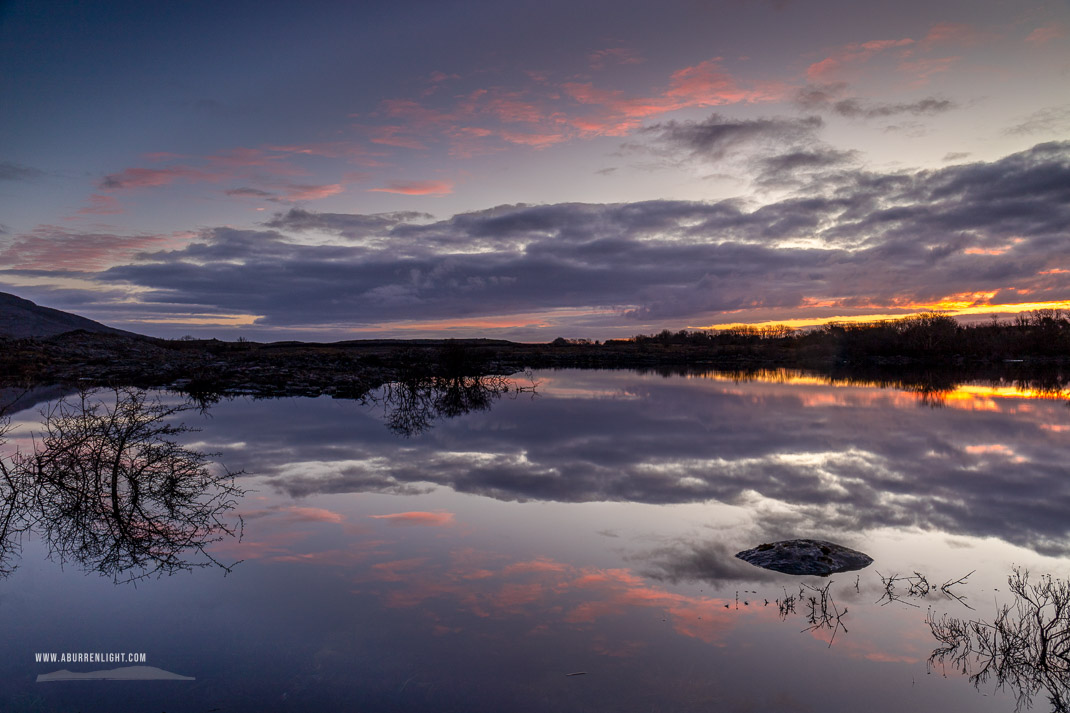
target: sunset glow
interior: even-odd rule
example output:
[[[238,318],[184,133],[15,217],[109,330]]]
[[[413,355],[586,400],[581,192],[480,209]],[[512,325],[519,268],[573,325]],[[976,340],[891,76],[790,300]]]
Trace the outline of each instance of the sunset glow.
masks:
[[[1070,6],[1042,1],[908,2],[876,8],[830,0],[644,4],[519,2],[467,14],[397,2],[388,8],[326,1],[310,9],[181,6],[167,13],[124,1],[43,16],[31,2],[11,3],[0,26],[3,94],[13,109],[0,117],[0,290],[128,330],[163,337],[322,341],[384,337],[487,337],[546,342],[560,336],[603,340],[671,330],[778,324],[799,328],[890,319],[931,311],[969,320],[1070,306],[1070,141],[1070,104],[1063,100],[1070,57]],[[310,41],[279,45],[279,27]]]

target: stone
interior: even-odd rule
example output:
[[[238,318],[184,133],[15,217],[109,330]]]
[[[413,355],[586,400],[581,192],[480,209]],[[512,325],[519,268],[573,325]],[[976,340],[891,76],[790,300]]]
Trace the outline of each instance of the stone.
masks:
[[[736,557],[756,566],[788,574],[803,575],[828,576],[832,574],[863,569],[873,562],[872,558],[865,554],[830,542],[808,539],[796,539],[763,544],[755,548],[737,553]]]

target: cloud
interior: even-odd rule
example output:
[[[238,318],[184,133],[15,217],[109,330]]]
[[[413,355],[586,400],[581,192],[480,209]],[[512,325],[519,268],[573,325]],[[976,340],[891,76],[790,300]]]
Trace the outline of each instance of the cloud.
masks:
[[[106,195],[94,194],[89,197],[89,204],[77,211],[77,215],[105,215],[122,214],[124,210],[115,197]]]
[[[810,65],[807,70],[807,78],[818,83],[840,78],[848,71],[853,71],[873,57],[884,52],[909,46],[914,44],[914,40],[909,38],[903,38],[895,40],[878,40],[861,43],[852,43],[844,46],[825,58]]]
[[[842,97],[846,87],[843,83],[829,85],[809,85],[796,92],[795,102],[806,110],[827,112],[848,118],[868,119],[889,117],[906,114],[914,116],[930,116],[946,112],[956,108],[958,104],[946,98],[926,97],[913,102],[886,103],[869,101],[856,97]]]
[[[254,188],[244,187],[239,188],[224,190],[225,195],[236,197],[265,198],[273,198],[276,194],[272,192]]]
[[[643,63],[644,59],[633,50],[623,47],[614,47],[595,51],[589,54],[588,58],[591,70],[600,71],[610,64],[630,65]]]
[[[398,97],[380,102],[379,111],[370,117],[383,120],[381,124],[360,126],[374,143],[416,149],[428,148],[446,139],[452,156],[466,158],[500,150],[511,144],[541,149],[574,139],[607,136],[625,136],[641,126],[644,121],[681,109],[770,101],[781,98],[787,90],[779,83],[741,83],[721,66],[719,57],[675,70],[657,87],[646,93],[628,92],[572,77],[567,81],[553,81],[547,73],[527,72],[532,83],[518,90],[495,86],[483,87],[433,103]],[[631,65],[643,60],[627,48],[613,47],[591,52],[589,60],[596,71],[612,64]]]
[[[44,175],[43,172],[38,169],[14,162],[8,161],[0,161],[0,181],[26,181],[34,179]]]
[[[439,180],[426,180],[424,181],[398,181],[392,182],[383,187],[367,189],[371,192],[377,192],[394,193],[408,195],[433,195],[438,196],[447,195],[453,192],[453,181]]]
[[[144,155],[147,161],[172,164],[150,167],[137,166],[104,176],[97,185],[102,191],[113,192],[165,187],[181,183],[187,184],[218,183],[225,181],[240,181],[244,184],[224,191],[228,196],[265,199],[277,202],[293,202],[319,199],[338,194],[344,190],[343,183],[309,184],[294,181],[308,172],[299,165],[311,157],[326,158],[341,158],[366,165],[380,165],[373,155],[352,143],[336,142],[303,145],[282,145],[253,148],[239,147],[204,156],[183,156],[164,152]]]
[[[684,540],[648,552],[629,556],[628,561],[644,563],[640,573],[651,578],[676,584],[682,582],[704,582],[715,587],[723,586],[729,582],[778,581],[784,578],[777,573],[758,568],[735,557],[735,550],[722,542]]]
[[[1030,114],[1017,124],[1007,128],[1003,133],[1013,135],[1058,134],[1065,134],[1070,125],[1070,105],[1061,105],[1040,109]]]
[[[284,193],[281,197],[281,200],[291,202],[320,199],[338,194],[344,191],[344,187],[340,184],[315,185],[301,184],[286,184]]]
[[[320,230],[335,233],[353,240],[369,238],[382,234],[390,229],[403,224],[429,220],[433,217],[429,214],[411,211],[363,215],[328,213],[316,213],[298,208],[292,208],[285,213],[278,213],[265,224],[267,227],[298,232],[313,230]]]
[[[99,273],[99,282],[139,289],[145,304],[185,305],[189,311],[263,315],[260,325],[307,327],[312,314],[318,324],[364,326],[573,310],[602,314],[586,324],[613,323],[623,329],[650,321],[709,320],[732,312],[734,322],[776,307],[784,317],[819,303],[831,309],[862,305],[906,308],[962,293],[987,293],[1020,302],[1070,298],[1070,290],[1042,274],[1070,262],[1064,227],[1070,223],[1070,142],[1041,144],[998,161],[966,163],[935,170],[878,174],[852,168],[849,156],[820,148],[771,153],[760,168],[769,180],[818,173],[792,197],[749,208],[736,201],[702,202],[660,200],[623,204],[570,204],[500,206],[436,221],[412,214],[348,215],[293,211],[275,216],[262,231],[213,228],[182,249],[155,253]],[[760,140],[768,134],[804,135],[814,123],[771,122],[671,125],[659,131],[690,150],[718,155],[740,141]],[[349,244],[311,245],[289,238],[285,231],[317,230],[346,239]],[[989,249],[1011,245],[998,259],[969,248]]]
[[[125,190],[139,188],[165,186],[180,180],[193,181],[215,181],[222,180],[227,175],[186,166],[176,166],[172,167],[155,169],[149,168],[128,168],[118,173],[105,176],[99,183],[99,187],[104,190]]]
[[[922,47],[927,49],[937,45],[946,45],[971,46],[990,39],[991,35],[981,31],[971,25],[963,23],[939,23],[932,26],[920,43]]]
[[[856,152],[839,150],[821,146],[814,146],[813,148],[796,150],[762,159],[758,162],[761,168],[758,180],[762,185],[789,185],[798,178],[799,174],[815,171],[822,171],[847,165],[855,159]]]
[[[1026,42],[1038,46],[1045,45],[1053,41],[1061,39],[1067,36],[1066,30],[1062,25],[1056,24],[1040,27],[1033,30],[1025,39]]]
[[[1064,474],[1063,433],[1050,428],[1066,409],[1059,399],[993,398],[982,393],[949,394],[945,408],[925,408],[920,394],[875,386],[795,384],[715,374],[683,381],[625,372],[544,375],[543,399],[497,402],[490,420],[446,421],[399,453],[375,413],[354,403],[341,420],[337,409],[314,401],[279,404],[288,417],[282,420],[262,403],[221,407],[212,422],[221,439],[246,442],[247,447],[225,457],[231,466],[263,474],[268,484],[294,497],[353,492],[380,492],[386,479],[399,488],[432,485],[507,501],[686,503],[714,502],[745,507],[754,513],[752,523],[657,545],[633,557],[650,573],[671,581],[737,579],[749,566],[732,560],[733,553],[759,543],[807,534],[816,537],[888,527],[904,527],[1003,540],[1049,553],[1067,554],[1070,530],[1062,504],[1070,494]],[[961,487],[967,475],[973,488]]]
[[[731,120],[715,113],[703,121],[670,121],[645,127],[640,133],[652,137],[656,141],[672,149],[681,150],[692,157],[716,162],[741,149],[773,143],[780,144],[816,143],[816,133],[824,124],[819,117]]]
[[[439,511],[441,512],[407,512],[383,515],[370,515],[371,518],[385,520],[392,525],[409,526],[420,526],[441,527],[455,524],[455,517],[453,513]]]
[[[142,234],[128,235],[70,230],[62,227],[43,225],[29,232],[18,235],[4,247],[0,247],[0,263],[7,269],[29,270],[90,272],[105,269],[118,261],[129,260],[143,250],[164,247],[175,236]]]

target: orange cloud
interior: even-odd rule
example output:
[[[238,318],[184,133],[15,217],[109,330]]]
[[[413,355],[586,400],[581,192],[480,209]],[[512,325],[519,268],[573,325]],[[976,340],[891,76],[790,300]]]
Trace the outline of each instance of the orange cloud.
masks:
[[[453,192],[453,185],[451,181],[430,180],[426,181],[407,181],[391,182],[385,187],[367,189],[371,192],[380,192],[410,195],[447,195]]]
[[[968,453],[973,454],[992,454],[1006,456],[1012,456],[1016,453],[1011,448],[1003,444],[984,444],[980,445],[967,446],[964,450]]]
[[[371,518],[387,520],[391,525],[416,526],[447,526],[455,524],[454,514],[449,512],[424,512],[415,511],[383,515],[372,515]]]

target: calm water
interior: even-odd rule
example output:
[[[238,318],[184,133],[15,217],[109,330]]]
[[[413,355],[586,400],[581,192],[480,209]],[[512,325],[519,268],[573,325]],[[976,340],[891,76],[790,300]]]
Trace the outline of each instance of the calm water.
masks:
[[[936,645],[926,617],[992,618],[998,605],[1012,601],[1006,580],[1013,567],[1070,578],[1070,411],[1065,402],[1005,386],[964,386],[935,400],[878,386],[836,385],[785,371],[748,382],[715,376],[670,378],[627,371],[536,372],[537,392],[431,401],[426,395],[365,404],[327,399],[227,400],[181,419],[200,431],[179,436],[190,447],[217,454],[211,467],[245,471],[236,483],[247,491],[228,516],[242,515],[244,534],[208,545],[207,553],[233,571],[212,566],[115,585],[116,572],[51,546],[39,523],[14,555],[15,571],[0,581],[4,634],[0,662],[0,709],[46,711],[901,711],[1013,711],[1014,689],[974,684],[951,666],[929,670],[926,662]],[[869,553],[873,566],[826,579],[778,574],[736,560],[733,554],[761,543],[797,537],[827,539]],[[147,665],[196,680],[36,682],[41,673],[111,669],[123,664],[37,663],[40,652],[145,652]],[[32,449],[41,438],[41,404],[14,414],[6,448]],[[922,574],[932,587],[926,596],[909,595]],[[1035,710],[1050,710],[1043,689],[1034,697]]]

